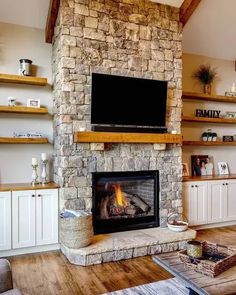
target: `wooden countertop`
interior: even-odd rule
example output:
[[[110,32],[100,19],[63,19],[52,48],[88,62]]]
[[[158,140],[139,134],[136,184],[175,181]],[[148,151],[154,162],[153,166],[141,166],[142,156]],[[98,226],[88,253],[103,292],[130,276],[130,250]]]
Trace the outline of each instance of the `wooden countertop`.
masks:
[[[183,182],[198,181],[219,180],[223,180],[236,179],[236,174],[230,174],[228,175],[220,175],[204,176],[187,176],[183,177]]]
[[[4,184],[0,184],[0,192],[7,191],[11,191],[28,190],[46,189],[50,189],[59,188],[59,187],[60,186],[53,182],[49,182],[51,183],[43,184],[39,184],[32,186],[31,183],[16,183]]]

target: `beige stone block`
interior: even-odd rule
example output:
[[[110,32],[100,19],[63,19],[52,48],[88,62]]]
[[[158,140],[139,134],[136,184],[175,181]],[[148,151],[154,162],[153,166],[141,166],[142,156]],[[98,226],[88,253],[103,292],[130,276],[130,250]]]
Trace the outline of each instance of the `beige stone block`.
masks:
[[[90,143],[90,150],[93,151],[103,151],[104,149],[104,143]]]
[[[74,12],[82,15],[89,16],[89,9],[87,5],[79,4],[75,4]]]
[[[96,31],[95,29],[89,28],[84,28],[83,33],[84,31],[84,37],[90,39],[98,40],[99,41],[105,41],[105,36],[103,32],[101,31]]]
[[[98,26],[98,22],[97,18],[93,17],[88,16],[90,17],[85,17],[85,27],[91,28],[95,28],[95,30]]]
[[[154,144],[153,146],[154,150],[166,150],[166,144],[164,143],[162,144]]]

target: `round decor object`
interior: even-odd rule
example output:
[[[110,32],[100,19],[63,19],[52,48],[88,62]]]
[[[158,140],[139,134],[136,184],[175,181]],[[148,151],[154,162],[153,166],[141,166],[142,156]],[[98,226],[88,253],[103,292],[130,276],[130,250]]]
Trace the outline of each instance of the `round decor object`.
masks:
[[[188,228],[188,221],[185,215],[178,213],[173,213],[168,217],[167,224],[168,228],[173,231],[178,232],[182,232],[187,230]]]

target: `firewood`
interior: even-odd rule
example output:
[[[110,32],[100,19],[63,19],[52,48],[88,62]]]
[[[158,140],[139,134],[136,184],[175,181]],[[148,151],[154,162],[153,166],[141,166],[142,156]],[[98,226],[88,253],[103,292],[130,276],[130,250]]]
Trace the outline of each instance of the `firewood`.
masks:
[[[104,197],[106,198],[102,198],[100,205],[100,215],[101,219],[108,219],[109,217],[108,208],[108,204],[110,197],[108,196]]]
[[[129,195],[129,197],[134,204],[138,207],[140,208],[145,212],[151,211],[150,210],[150,206],[144,202],[141,198],[136,195]]]

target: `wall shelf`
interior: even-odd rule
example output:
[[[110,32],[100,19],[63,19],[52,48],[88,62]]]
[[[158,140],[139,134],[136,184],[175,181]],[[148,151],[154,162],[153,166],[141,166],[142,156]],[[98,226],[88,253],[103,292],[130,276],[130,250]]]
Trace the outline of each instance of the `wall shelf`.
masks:
[[[0,144],[47,144],[49,143],[47,138],[23,138],[5,137],[0,137]]]
[[[199,117],[183,116],[182,119],[183,122],[198,122],[202,123],[206,122],[211,123],[221,123],[232,124],[236,124],[236,118],[215,118]]]
[[[236,179],[236,174],[231,174],[227,175],[219,175],[203,176],[187,176],[183,177],[183,182],[197,181],[201,181],[218,180],[223,180]]]
[[[205,101],[212,101],[221,102],[236,103],[236,97],[227,96],[213,95],[208,95],[200,93],[187,92],[183,92],[182,97],[182,99],[191,99]]]
[[[48,182],[50,183],[44,184],[31,185],[31,183],[16,183],[4,184],[0,184],[0,191],[12,191],[27,190],[44,189],[50,189],[59,188],[59,187],[56,183],[52,182]]]
[[[36,77],[26,76],[16,75],[6,74],[0,73],[0,82],[5,83],[25,84],[31,85],[42,86],[46,86],[47,84],[47,78]]]
[[[46,108],[37,108],[22,106],[6,106],[0,105],[0,113],[14,113],[31,114],[48,114],[48,109]]]
[[[183,141],[183,145],[196,146],[213,146],[211,147],[218,146],[234,146],[236,145],[236,141],[230,142],[216,141],[212,142],[214,141]]]
[[[76,132],[74,135],[74,142],[79,143],[93,143],[91,142],[98,143],[164,143],[181,144],[182,142],[182,135],[180,134],[162,134],[140,133],[130,133],[108,132],[95,132],[89,131],[91,132]]]

